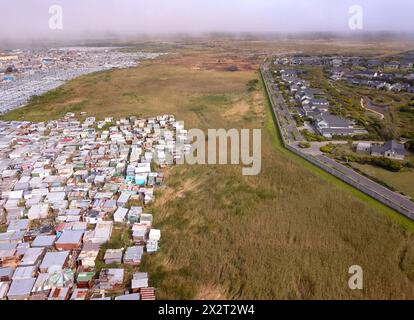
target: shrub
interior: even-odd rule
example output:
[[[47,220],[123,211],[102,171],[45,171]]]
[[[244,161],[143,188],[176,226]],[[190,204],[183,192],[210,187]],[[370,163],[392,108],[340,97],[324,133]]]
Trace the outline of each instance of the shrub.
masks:
[[[385,158],[372,158],[371,160],[371,164],[394,172],[399,172],[402,168],[402,164],[399,162],[391,159]]]
[[[248,92],[252,92],[256,90],[257,89],[258,81],[257,79],[252,79],[254,80],[250,80],[247,84],[247,86]]]
[[[398,172],[403,168],[403,164],[401,162],[383,157],[362,156],[350,155],[342,155],[335,158],[339,160],[347,162],[355,162],[361,164],[367,164],[382,168],[393,172]]]
[[[312,147],[310,146],[312,145],[308,142],[300,142],[299,145],[300,148],[305,149]]]
[[[326,145],[321,147],[320,150],[321,152],[326,153],[332,154],[336,147],[335,145],[330,143],[331,144]]]
[[[414,113],[414,108],[411,106],[412,107],[408,106],[404,106],[400,107],[399,111],[401,112],[410,113]]]
[[[409,151],[414,152],[414,140],[412,140],[408,141],[405,145],[406,147]]]
[[[305,129],[301,131],[302,135],[306,138],[307,141],[312,142],[321,142],[326,141],[326,138],[320,135],[315,134],[310,132],[306,129]]]

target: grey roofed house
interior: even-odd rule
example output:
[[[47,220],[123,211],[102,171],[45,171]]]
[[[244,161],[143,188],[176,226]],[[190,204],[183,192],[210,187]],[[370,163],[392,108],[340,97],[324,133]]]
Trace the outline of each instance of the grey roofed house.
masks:
[[[16,255],[21,256],[23,256],[30,247],[30,243],[26,242],[20,242],[22,243],[18,243],[16,249]]]
[[[328,128],[352,128],[353,126],[352,122],[348,119],[339,117],[328,113],[322,113],[317,117],[317,121],[322,123],[320,124],[323,125]]]
[[[81,214],[81,209],[67,209],[65,210],[64,211],[64,215],[73,216],[77,216]]]
[[[56,248],[60,248],[66,245],[77,245],[81,243],[83,234],[84,234],[84,231],[80,230],[65,230],[59,238],[55,243]]]
[[[121,263],[122,259],[123,253],[122,249],[108,249],[105,253],[104,259],[105,263],[106,264]]]
[[[386,157],[387,158],[400,160],[404,160],[405,156],[407,153],[403,144],[401,144],[394,140],[389,140],[391,141],[387,141],[384,145],[380,146],[373,146],[372,149],[371,155],[374,156]]]
[[[140,294],[136,293],[132,293],[134,294],[128,294],[115,297],[115,300],[140,300]]]
[[[355,86],[361,85],[366,81],[364,80],[363,80],[355,78],[348,78],[347,80],[348,84],[353,85],[357,85]]]
[[[7,232],[28,230],[29,224],[29,220],[27,219],[17,219],[19,220],[15,220],[11,221],[8,227]]]
[[[49,192],[46,197],[45,202],[58,202],[65,199],[66,195],[66,193],[64,192]]]
[[[95,243],[100,243],[102,244],[106,242],[110,239],[112,232],[113,226],[113,222],[111,221],[101,221],[97,223],[95,228],[92,233],[93,233],[89,241]]]
[[[20,279],[24,279],[31,278],[35,276],[37,272],[37,267],[35,266],[26,266],[22,267],[18,267],[16,268],[12,278],[14,280]]]
[[[133,273],[132,286],[132,290],[142,288],[147,288],[148,286],[148,273],[144,272]]]
[[[24,231],[13,231],[15,232],[0,233],[0,243],[17,243],[22,241],[25,233]]]
[[[152,225],[153,219],[153,215],[151,214],[143,213],[142,215],[141,213],[140,219],[140,223],[143,224]]]
[[[404,60],[402,61],[401,62],[401,68],[412,68],[414,64],[414,62],[411,60]]]
[[[284,69],[279,71],[283,75],[291,77],[296,76],[299,74],[299,70],[293,69]]]
[[[372,60],[368,60],[367,65],[370,67],[377,67],[381,65],[381,61],[377,59],[370,59]]]
[[[7,281],[11,281],[14,271],[11,267],[2,267],[4,268],[0,268],[0,282]]]
[[[8,292],[9,288],[9,282],[0,282],[0,300],[5,300],[7,292]]]
[[[115,200],[108,200],[106,201],[105,201],[102,207],[103,210],[105,211],[112,212],[110,211],[115,211],[117,207],[117,201]]]
[[[56,236],[54,235],[38,235],[31,244],[32,248],[38,248],[51,247],[54,245],[56,238]]]
[[[140,264],[144,250],[145,249],[141,246],[134,246],[132,247],[128,247],[124,256],[124,263],[127,264]]]
[[[299,91],[295,94],[295,98],[298,100],[310,99],[314,98],[315,93],[316,95],[315,89],[309,88],[307,88]]]
[[[348,135],[363,134],[368,132],[364,129],[358,129],[354,128],[354,123],[350,120],[333,115],[326,112],[324,112],[315,118],[315,127],[318,132],[325,137],[330,138],[335,135],[346,136]]]
[[[384,64],[384,68],[391,68],[396,69],[400,67],[400,63],[396,61],[392,61],[390,62],[385,62]]]
[[[324,99],[319,99],[313,98],[309,100],[310,104],[313,106],[318,106],[316,107],[323,106],[328,106],[329,104],[328,100]]]
[[[46,253],[46,254],[39,268],[40,268],[41,272],[47,272],[49,268],[55,266],[59,266],[62,270],[69,256],[70,251],[62,251],[60,252],[50,252]]]
[[[113,216],[115,222],[119,222],[121,223],[125,221],[128,211],[129,210],[125,208],[119,207],[116,211]]]
[[[122,285],[122,284],[124,280],[124,269],[120,268],[121,269],[102,269],[99,276],[99,288],[105,290],[110,290],[118,286]]]
[[[125,206],[129,200],[129,199],[131,195],[125,192],[122,192],[118,200],[117,201],[117,205],[120,206]]]
[[[31,266],[36,265],[40,262],[45,250],[44,248],[28,248],[25,253],[19,265],[20,266]]]
[[[133,230],[133,237],[134,241],[138,241],[137,242],[141,241],[145,241],[146,237],[148,233],[148,229],[144,227],[141,227],[141,228]]]
[[[23,300],[29,298],[30,295],[33,287],[36,280],[35,278],[26,278],[28,279],[23,279],[13,280],[12,282],[8,293],[7,296],[9,300]]]
[[[367,78],[373,78],[378,76],[378,72],[369,70],[363,70],[365,71],[360,71],[356,73],[357,76]]]

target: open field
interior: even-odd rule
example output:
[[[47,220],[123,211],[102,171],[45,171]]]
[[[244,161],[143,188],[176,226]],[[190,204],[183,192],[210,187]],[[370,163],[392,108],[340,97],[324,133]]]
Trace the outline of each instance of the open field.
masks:
[[[210,67],[211,56],[223,54],[221,49],[206,47],[202,50],[186,51],[179,57],[169,57],[131,69],[91,75],[72,81],[56,92],[33,101],[31,105],[6,115],[5,119],[45,120],[59,117],[69,111],[85,111],[100,118],[105,116],[154,115],[161,113],[172,113],[186,122],[186,127],[215,128],[262,128],[262,173],[254,177],[243,177],[239,166],[180,166],[172,169],[165,189],[158,193],[158,198],[153,208],[156,226],[162,230],[161,251],[144,259],[143,268],[148,271],[160,299],[233,299],[315,299],[324,298],[379,299],[414,298],[414,224],[306,162],[300,160],[281,148],[267,103],[260,86],[255,90],[248,90],[248,81],[260,78],[255,70],[228,72],[217,66]],[[363,291],[355,292],[348,289],[348,267],[357,264],[363,266],[365,283]],[[243,43],[242,49],[251,54],[255,44]],[[201,68],[193,68],[194,55]],[[237,42],[228,45],[237,48]]]
[[[204,72],[195,71],[179,65],[152,64],[144,63],[139,69],[129,70],[118,70],[86,76],[70,82],[66,85],[41,97],[33,99],[28,106],[11,112],[3,117],[4,120],[15,119],[38,121],[60,118],[68,112],[79,112],[84,111],[101,119],[109,115],[116,117],[128,115],[148,116],[176,112],[177,106],[180,106],[181,118],[191,125],[201,125],[207,121],[204,117],[216,117],[226,105],[236,104],[243,95],[247,82],[254,77],[254,72],[239,73],[210,71]]]

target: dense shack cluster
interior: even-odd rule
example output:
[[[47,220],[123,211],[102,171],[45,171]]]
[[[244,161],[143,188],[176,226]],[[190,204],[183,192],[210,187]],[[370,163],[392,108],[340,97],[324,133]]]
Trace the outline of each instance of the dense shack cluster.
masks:
[[[111,117],[99,122],[91,116],[80,122],[73,114],[67,114],[64,119],[42,123],[18,122],[0,122],[0,285],[0,299],[73,300],[93,299],[140,300],[155,299],[155,288],[148,287],[150,275],[139,269],[143,255],[156,252],[160,247],[161,231],[153,226],[152,204],[155,200],[154,190],[162,185],[167,167],[176,163],[188,149],[187,132],[174,116],[167,115],[146,119],[131,117],[114,121]]]
[[[82,75],[119,68],[118,69],[136,67],[140,61],[154,59],[161,55],[160,53],[130,52],[123,52],[122,48],[88,47],[71,47],[69,48],[57,48],[38,50],[22,50],[18,49],[7,52],[0,52],[0,113],[5,113],[25,105],[32,97],[41,95],[59,87],[67,81],[78,77]]]

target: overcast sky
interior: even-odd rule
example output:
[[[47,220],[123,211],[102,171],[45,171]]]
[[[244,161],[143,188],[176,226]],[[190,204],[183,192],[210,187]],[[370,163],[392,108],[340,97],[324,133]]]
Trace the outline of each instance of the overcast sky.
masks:
[[[361,5],[364,10],[364,31],[414,31],[414,0],[243,0],[0,0],[2,12],[0,20],[0,40],[33,40],[37,38],[54,38],[103,36],[108,34],[131,35],[147,33],[196,33],[217,31],[236,32],[287,32],[320,31],[345,32],[349,31],[348,22],[350,17],[349,10],[350,5]],[[50,30],[49,25],[49,7],[54,4],[61,5],[63,10],[63,30]]]

